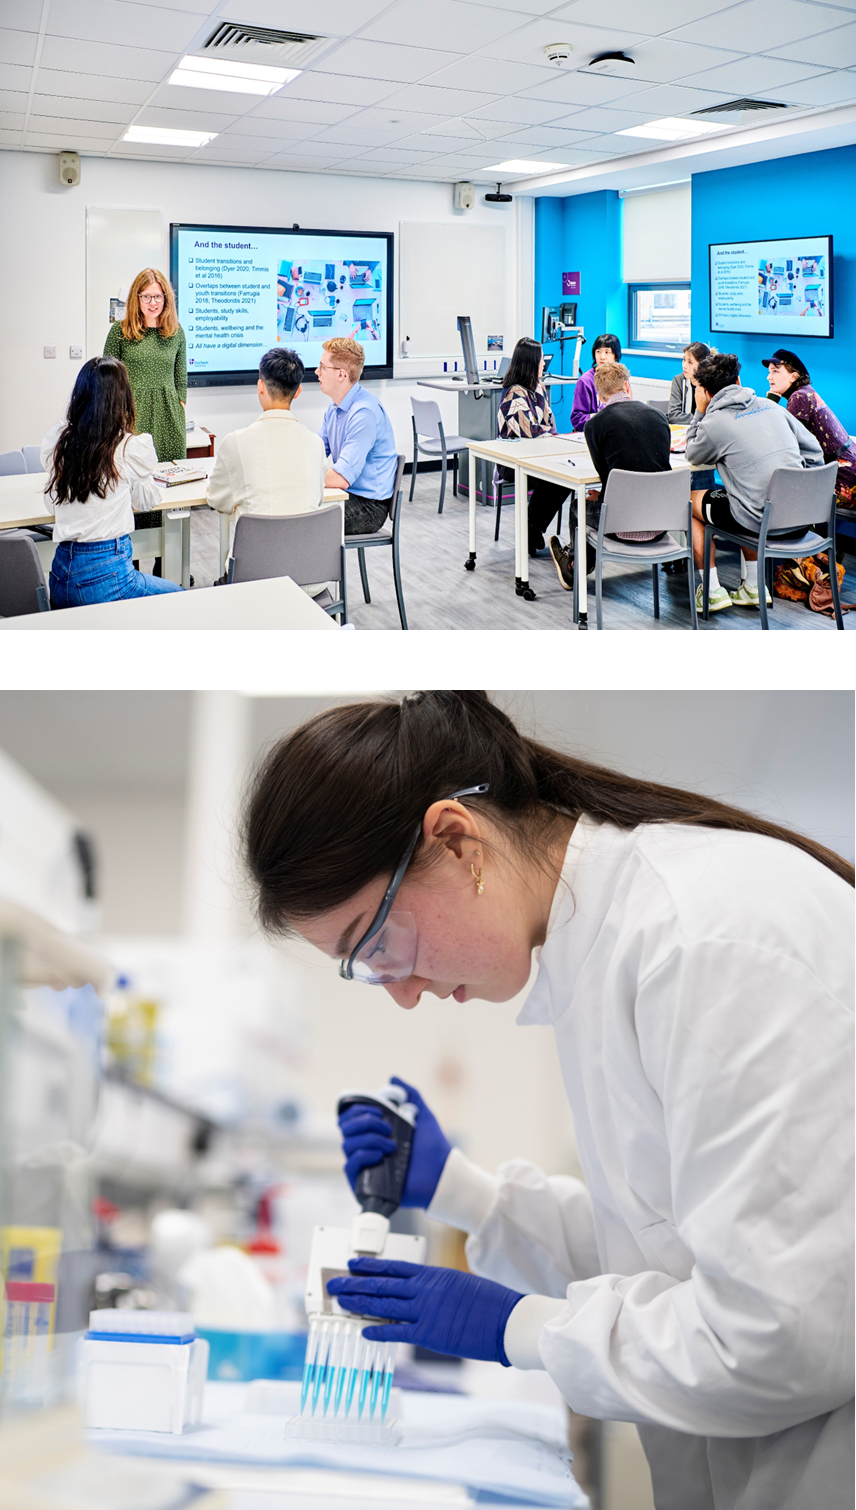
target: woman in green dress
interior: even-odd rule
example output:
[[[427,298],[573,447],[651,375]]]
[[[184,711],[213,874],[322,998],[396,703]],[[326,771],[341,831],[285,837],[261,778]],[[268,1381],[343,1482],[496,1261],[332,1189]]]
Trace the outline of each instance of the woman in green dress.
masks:
[[[186,351],[185,334],[178,321],[174,294],[168,279],[162,272],[147,267],[136,276],[129,292],[124,319],[111,325],[104,345],[104,354],[118,358],[127,368],[136,409],[138,433],[151,433],[158,460],[162,462],[186,458],[185,410],[187,389]],[[137,528],[158,527],[162,524],[162,511],[136,515]],[[155,564],[155,576],[160,574],[160,561]]]

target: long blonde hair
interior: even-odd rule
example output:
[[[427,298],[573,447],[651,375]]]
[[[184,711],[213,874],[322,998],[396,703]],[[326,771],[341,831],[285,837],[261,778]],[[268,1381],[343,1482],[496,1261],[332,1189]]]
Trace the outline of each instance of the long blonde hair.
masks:
[[[145,268],[135,277],[128,295],[126,306],[126,313],[121,324],[123,337],[129,340],[138,340],[143,337],[146,327],[140,304],[140,292],[154,281],[159,285],[164,295],[164,302],[157,328],[162,338],[167,340],[180,328],[174,295],[170,282],[164,274],[156,269]]]

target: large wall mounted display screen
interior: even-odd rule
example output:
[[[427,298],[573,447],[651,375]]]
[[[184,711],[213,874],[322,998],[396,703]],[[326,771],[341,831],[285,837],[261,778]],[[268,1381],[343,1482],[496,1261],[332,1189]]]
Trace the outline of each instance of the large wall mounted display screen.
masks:
[[[833,333],[832,280],[832,236],[816,236],[710,245],[710,332],[755,333],[774,337],[831,337]]]
[[[307,380],[313,381],[324,341],[335,336],[353,337],[365,347],[364,378],[392,377],[393,234],[387,233],[172,224],[170,274],[187,343],[188,380],[191,387],[255,382],[262,353],[280,344],[296,350],[304,364]]]

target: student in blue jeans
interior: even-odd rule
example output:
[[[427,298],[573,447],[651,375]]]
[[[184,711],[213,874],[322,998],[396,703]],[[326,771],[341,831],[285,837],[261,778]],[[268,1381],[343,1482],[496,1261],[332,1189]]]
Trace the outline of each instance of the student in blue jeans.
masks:
[[[58,542],[50,574],[50,603],[55,609],[182,590],[178,584],[137,571],[133,566],[130,534],[134,527],[134,513],[160,508],[163,496],[151,479],[159,464],[150,434],[135,435],[135,408],[126,367],[114,357],[97,357],[85,363],[77,377],[65,421],[54,426],[41,443],[41,461],[49,476],[47,491],[55,509],[54,540]]]

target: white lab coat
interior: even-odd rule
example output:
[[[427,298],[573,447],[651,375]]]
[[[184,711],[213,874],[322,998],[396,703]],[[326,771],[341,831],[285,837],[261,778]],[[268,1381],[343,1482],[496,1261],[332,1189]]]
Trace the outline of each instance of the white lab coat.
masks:
[[[472,1269],[527,1294],[509,1319],[504,1345],[513,1364],[546,1367],[573,1409],[595,1417],[636,1422],[651,1466],[658,1510],[843,1510],[852,1507],[853,1340],[852,1093],[853,891],[792,845],[762,837],[673,825],[644,825],[629,833],[582,818],[572,836],[535,983],[518,1021],[553,1025],[586,1185],[515,1160],[492,1177],[453,1151],[428,1213],[471,1231],[467,1252]]]

